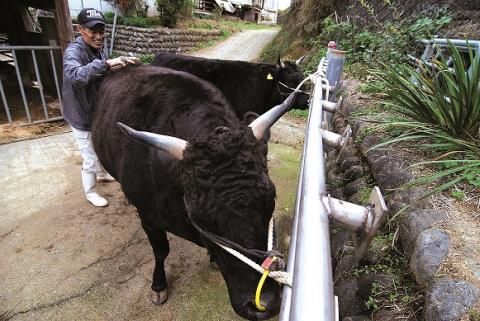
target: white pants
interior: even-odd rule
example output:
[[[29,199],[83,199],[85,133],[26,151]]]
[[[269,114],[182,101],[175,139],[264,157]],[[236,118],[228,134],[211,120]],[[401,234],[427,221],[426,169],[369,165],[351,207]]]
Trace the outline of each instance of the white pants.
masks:
[[[93,147],[92,135],[90,131],[82,131],[70,126],[74,135],[77,144],[81,154],[83,158],[82,170],[86,172],[100,173],[104,171],[104,170]]]

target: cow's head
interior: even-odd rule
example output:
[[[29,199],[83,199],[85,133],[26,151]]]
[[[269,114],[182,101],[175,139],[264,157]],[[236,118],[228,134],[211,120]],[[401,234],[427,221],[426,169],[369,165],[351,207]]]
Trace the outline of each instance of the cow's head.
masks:
[[[251,123],[248,127],[239,124],[237,128],[219,127],[209,134],[187,142],[178,138],[150,133],[137,131],[120,124],[128,134],[170,154],[179,160],[185,204],[190,219],[202,229],[235,243],[247,249],[267,250],[268,224],[273,212],[275,203],[275,188],[268,174],[267,161],[267,143],[266,138],[268,129],[289,106],[285,106],[284,111],[280,112],[274,108]],[[219,267],[226,282],[232,306],[239,315],[250,320],[262,320],[270,318],[278,313],[281,300],[281,287],[274,281],[268,278],[262,290],[261,299],[262,306],[266,307],[265,311],[257,310],[255,303],[255,292],[261,276],[258,272],[227,252],[212,241],[208,236],[202,235],[210,253]],[[251,258],[260,265],[263,259]],[[289,105],[293,100],[294,94],[287,99]]]
[[[279,56],[272,74],[273,81],[274,81],[276,86],[282,97],[282,100],[286,98],[292,91],[295,88],[301,83],[304,78],[304,76],[299,67],[299,65],[303,59],[303,57],[295,61],[282,61]],[[300,109],[304,109],[308,108],[309,95],[305,93],[298,93],[293,103],[292,108]],[[309,91],[304,84],[301,89],[306,92]]]

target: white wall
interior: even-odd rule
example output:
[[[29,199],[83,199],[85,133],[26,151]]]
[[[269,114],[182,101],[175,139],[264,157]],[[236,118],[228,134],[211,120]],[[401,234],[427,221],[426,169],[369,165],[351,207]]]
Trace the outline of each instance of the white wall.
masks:
[[[267,10],[276,11],[278,10],[278,0],[265,0],[264,2],[264,6],[263,8]]]
[[[94,8],[100,11],[105,12],[110,11],[112,12],[116,9],[109,2],[102,0],[69,0],[69,7],[72,18],[76,18],[79,12],[84,8]]]
[[[70,12],[72,18],[76,17],[81,9],[84,8],[94,8],[103,12],[109,12],[107,11],[114,12],[116,8],[109,2],[102,0],[68,0],[69,4]],[[149,5],[147,15],[150,16],[157,16],[158,14],[156,8],[156,0],[146,0],[146,3]],[[83,3],[83,7],[82,6]]]

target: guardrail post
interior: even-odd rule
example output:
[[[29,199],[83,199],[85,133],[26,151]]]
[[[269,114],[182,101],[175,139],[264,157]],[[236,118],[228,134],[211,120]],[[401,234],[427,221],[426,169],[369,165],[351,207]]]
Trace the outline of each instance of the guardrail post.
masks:
[[[340,80],[342,71],[343,71],[343,67],[345,62],[346,52],[339,50],[330,50],[330,56],[328,60],[326,75],[330,85],[336,88]],[[331,97],[325,97],[326,100],[335,101],[335,96],[336,90],[334,90]]]

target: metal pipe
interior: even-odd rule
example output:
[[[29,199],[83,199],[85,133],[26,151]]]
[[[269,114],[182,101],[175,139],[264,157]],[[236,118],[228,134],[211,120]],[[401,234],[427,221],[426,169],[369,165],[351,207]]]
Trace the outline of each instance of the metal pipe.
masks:
[[[346,53],[345,51],[337,50],[333,49],[335,50],[331,50],[329,59],[325,74],[331,87],[333,87],[334,90],[332,90],[328,93],[326,93],[325,100],[335,101],[337,100],[336,96],[337,90],[334,89],[340,86],[338,86],[345,61],[345,57]],[[327,125],[332,123],[333,117],[332,113],[325,116],[325,121]]]
[[[3,83],[1,77],[0,78],[0,92],[4,106],[8,121],[11,126],[13,123],[9,108],[4,90]]]
[[[337,102],[333,102],[326,100],[324,100],[323,103],[323,109],[328,112],[333,113],[337,110],[341,103],[341,101]]]
[[[370,228],[368,222],[372,221],[368,219],[371,214],[369,208],[333,198],[329,196],[323,196],[322,201],[324,205],[327,209],[330,215],[336,220],[348,227],[351,231],[356,232],[365,229],[367,233]]]
[[[115,12],[113,24],[111,38],[109,54],[109,56],[111,55],[113,51],[113,47],[115,38],[116,25],[117,21],[118,10],[115,10]]]
[[[44,115],[47,120],[49,119],[46,103],[43,91],[43,85],[42,85],[40,73],[38,67],[35,50],[32,49],[31,52],[33,60],[35,72],[36,74],[38,84],[38,88],[40,93]]]
[[[63,117],[61,116],[57,116],[59,117],[54,117],[44,120],[32,121],[31,123],[22,125],[19,125],[19,127],[29,126],[32,125],[46,123],[58,121],[63,120]]]
[[[295,265],[295,249],[297,241],[297,235],[300,205],[302,201],[303,170],[305,157],[305,144],[302,153],[302,160],[297,186],[296,202],[295,207],[293,220],[292,225],[289,248],[288,253],[288,262],[286,272],[293,273]],[[290,314],[291,302],[292,288],[288,286],[284,286],[283,288],[281,308],[280,312],[279,321],[289,321]]]
[[[346,52],[338,50],[331,50],[329,59],[327,67],[326,75],[329,82],[332,87],[337,87],[337,83],[339,82],[344,65]],[[326,100],[329,100],[330,97],[325,97]]]
[[[450,41],[453,45],[458,46],[466,47],[470,44],[471,45],[476,45],[480,44],[480,41],[476,40],[468,40],[468,41],[460,39],[449,39],[443,38],[441,39],[436,38],[428,40],[426,39],[422,39],[421,42],[425,44],[432,43],[443,45],[447,45]]]
[[[61,115],[63,116],[63,110],[62,95],[60,89],[57,73],[56,68],[55,61],[53,53],[53,50],[50,50],[50,54],[53,72],[54,78],[55,83],[58,97],[59,102],[61,111]]]
[[[321,130],[321,132],[323,139],[324,143],[330,147],[340,147],[342,140],[343,136],[329,131],[327,130]]]
[[[0,46],[0,52],[6,51],[17,50],[33,50],[31,49],[38,50],[59,49],[61,49],[61,47],[59,46],[2,46],[4,45]]]
[[[304,144],[302,151],[302,155],[301,159],[300,170],[298,179],[297,188],[296,200],[293,219],[292,224],[289,248],[288,253],[288,262],[287,266],[286,271],[293,274],[295,266],[295,256],[297,240],[298,223],[299,219],[300,205],[303,200],[302,195],[304,168],[306,145]],[[283,288],[281,308],[280,312],[279,321],[289,321],[291,304],[292,288],[288,286],[284,286]],[[309,112],[308,117],[310,118],[311,114]],[[313,100],[310,103],[312,106]]]
[[[304,170],[302,178],[302,194],[303,200],[300,205],[295,256],[295,262],[302,262],[295,266],[293,274],[293,283],[290,321],[335,320],[335,306],[334,302],[332,268],[331,263],[328,214],[319,197],[326,194],[325,173],[325,167],[321,129],[323,91],[321,87],[321,80],[317,77],[317,83],[315,87],[305,142],[305,153]]]
[[[12,55],[14,60],[15,68],[20,89],[23,102],[26,114],[29,123],[30,122],[31,124],[31,118],[26,97],[23,86],[23,82],[21,77],[20,70],[18,65],[18,61],[15,50],[12,50]]]

